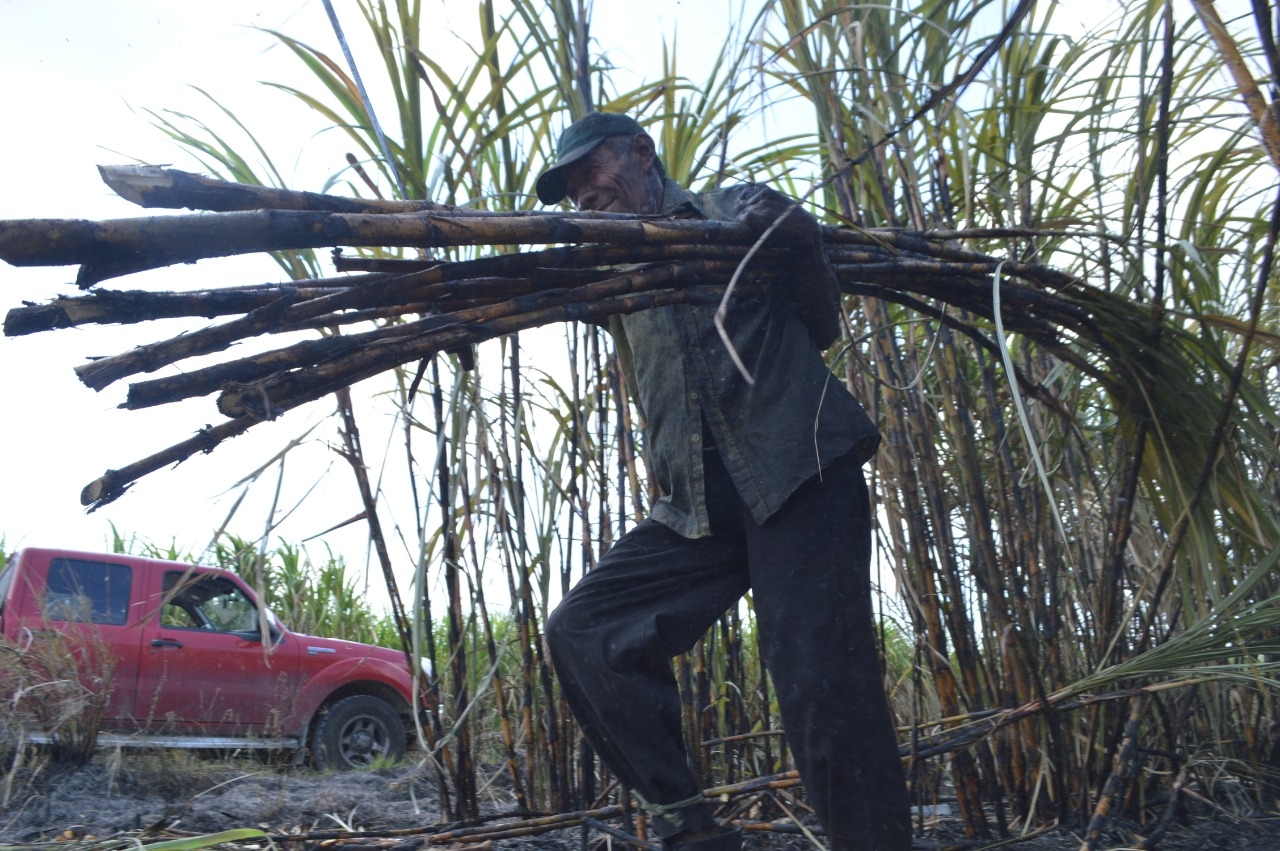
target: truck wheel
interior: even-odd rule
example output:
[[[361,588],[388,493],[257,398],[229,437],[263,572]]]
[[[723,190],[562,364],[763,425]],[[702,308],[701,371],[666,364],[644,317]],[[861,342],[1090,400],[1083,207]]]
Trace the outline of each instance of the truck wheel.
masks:
[[[354,695],[338,701],[322,711],[316,722],[312,738],[312,763],[318,769],[332,768],[341,771],[370,766],[376,762],[388,763],[397,761],[405,754],[406,728],[401,718],[389,703],[379,698],[368,695]]]

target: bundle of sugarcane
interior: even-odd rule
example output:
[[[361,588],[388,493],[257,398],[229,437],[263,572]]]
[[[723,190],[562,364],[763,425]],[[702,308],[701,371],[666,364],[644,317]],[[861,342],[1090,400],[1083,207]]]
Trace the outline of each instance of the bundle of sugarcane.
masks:
[[[787,245],[756,244],[758,235],[742,224],[701,219],[555,212],[494,214],[421,202],[372,201],[233,184],[157,167],[102,167],[103,178],[118,194],[142,206],[198,209],[212,212],[103,221],[63,220],[0,220],[0,258],[17,266],[78,264],[81,289],[124,274],[225,255],[332,247],[339,276],[286,283],[183,292],[93,291],[12,309],[4,322],[9,336],[94,323],[137,323],[172,317],[236,317],[224,322],[77,366],[79,379],[97,391],[127,376],[150,372],[265,334],[324,328],[334,332],[277,349],[131,385],[122,407],[133,409],[216,393],[218,409],[230,419],[132,465],[108,472],[83,490],[82,503],[95,507],[115,499],[137,479],[289,410],[377,373],[513,332],[567,320],[592,320],[675,303],[716,303],[749,256],[731,299],[763,291],[789,262]],[[1115,310],[1120,300],[1046,266],[1002,260],[958,247],[964,232],[928,233],[827,227],[823,245],[844,292],[894,301],[948,323],[994,351],[996,343],[970,319],[1001,314],[1005,329],[1030,336],[1091,373],[1097,368],[1077,347],[1082,339],[1102,345],[1129,331],[1101,324],[1149,321],[1146,312]],[[340,248],[445,249],[463,246],[501,246],[503,253],[455,262],[342,257]],[[337,333],[343,325],[395,318],[358,333]]]

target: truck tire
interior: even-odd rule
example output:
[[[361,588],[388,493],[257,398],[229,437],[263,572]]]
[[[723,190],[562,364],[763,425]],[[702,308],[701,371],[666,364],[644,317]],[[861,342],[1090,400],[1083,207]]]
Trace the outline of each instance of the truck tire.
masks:
[[[316,769],[334,769],[342,771],[365,767],[378,763],[394,763],[404,756],[406,741],[406,730],[403,720],[391,705],[384,700],[370,695],[354,695],[342,699],[322,710],[316,721],[312,737],[312,763]]]

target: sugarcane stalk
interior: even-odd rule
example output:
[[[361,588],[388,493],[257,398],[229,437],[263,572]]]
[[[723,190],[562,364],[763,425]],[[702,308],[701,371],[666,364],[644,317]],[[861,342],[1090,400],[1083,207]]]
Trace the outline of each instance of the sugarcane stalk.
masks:
[[[139,347],[118,355],[101,358],[77,368],[76,373],[84,383],[98,391],[117,380],[139,372],[149,372],[182,359],[224,350],[234,342],[259,334],[302,327],[302,323],[342,310],[445,298],[463,294],[493,297],[513,293],[510,289],[503,291],[501,282],[491,281],[493,289],[486,293],[484,279],[459,280],[458,276],[488,270],[495,265],[516,266],[482,261],[468,261],[460,264],[448,264],[404,276],[371,275],[355,280],[356,286],[320,293],[309,299],[295,297],[296,289],[285,284],[280,287],[281,298],[288,295],[287,303],[279,301],[226,324],[181,335],[173,339]],[[584,269],[580,270],[542,269],[539,276],[558,285],[593,283],[608,273]],[[518,265],[526,272],[535,271],[539,256]],[[319,324],[341,324],[338,320]]]
[[[99,167],[100,174],[109,187],[122,197],[142,207],[203,210],[220,212],[270,210],[348,213],[399,214],[429,211],[456,216],[493,217],[492,213],[423,201],[364,199],[249,185],[220,180],[165,167],[117,165]],[[954,243],[967,238],[985,238],[1043,236],[1045,232],[1026,228],[988,228],[915,234],[901,231],[839,229],[827,228],[827,242],[851,242],[872,246],[885,251],[912,251],[969,262],[988,262],[990,258],[956,247]],[[1047,275],[1046,283],[1061,287],[1075,281],[1073,277],[1049,268],[1011,261],[1005,271],[1014,275]],[[558,216],[557,212],[543,212],[535,215]]]
[[[302,284],[261,285],[186,293],[100,290],[81,296],[63,296],[43,305],[28,305],[10,310],[5,321],[4,334],[14,336],[87,324],[135,324],[156,319],[189,316],[213,317],[247,312],[263,307],[286,291],[295,291],[306,301],[329,298],[284,321],[278,330],[294,327],[327,311],[363,306],[403,304],[412,298],[444,300],[473,293],[483,285],[482,273],[522,274],[563,282],[598,280],[601,274],[577,263],[605,265],[606,252],[616,260],[630,256],[633,261],[696,258],[731,260],[742,255],[739,246],[674,245],[670,246],[635,246],[639,251],[571,252],[556,249],[434,266],[398,276],[382,273],[312,280]],[[858,283],[878,283],[897,290],[930,296],[989,318],[991,314],[987,275],[994,264],[956,264],[903,258],[890,262],[874,262],[870,253],[833,252],[834,268],[845,292],[854,292]],[[1042,323],[1034,329],[1016,324],[1029,310],[1097,337],[1087,310],[1043,290],[1007,281],[1001,284],[1002,299],[1010,308],[1007,320],[1015,330],[1034,333],[1039,337],[1052,336],[1053,328]],[[413,290],[433,281],[454,283],[453,289]],[[759,268],[772,269],[783,261],[767,256],[758,261]]]
[[[198,452],[209,453],[224,440],[242,434],[258,421],[255,417],[243,416],[215,426],[207,426],[199,431],[195,436],[117,470],[109,470],[102,476],[87,485],[82,491],[80,498],[82,504],[94,510],[115,500],[120,496],[140,478],[163,467],[179,463]]]
[[[355,323],[398,318],[408,314],[432,314],[428,319],[385,326],[358,335],[330,336],[300,342],[292,346],[176,374],[130,384],[122,408],[134,410],[170,403],[214,392],[229,382],[248,382],[281,370],[337,357],[354,348],[380,340],[423,332],[425,327],[451,323],[436,312],[437,304],[424,302],[325,315],[274,329],[279,332],[330,329]],[[496,303],[495,298],[460,303],[454,306],[460,313],[482,312]],[[182,336],[163,342],[181,347]],[[118,357],[129,358],[136,349]],[[190,355],[184,354],[173,361]]]
[[[292,328],[307,320],[330,315],[334,312],[371,303],[376,304],[390,291],[401,290],[396,300],[412,300],[412,280],[378,276],[378,282],[368,286],[347,288],[304,300],[292,287],[281,286],[274,301],[233,321],[137,348],[114,356],[101,358],[76,368],[77,375],[87,386],[100,390],[116,380],[141,372],[149,372],[180,360],[223,350],[235,342],[260,334]]]
[[[388,339],[423,334],[442,327],[488,322],[546,304],[548,299],[589,301],[625,293],[672,286],[692,276],[726,275],[731,271],[731,263],[692,263],[657,267],[587,284],[572,290],[561,287],[529,293],[530,285],[500,280],[490,292],[496,297],[522,291],[527,295],[505,301],[487,303],[355,335],[304,341],[292,346],[171,377],[132,385],[124,407],[134,409],[210,393],[227,381],[251,381],[277,371],[331,360],[359,347],[383,343]],[[296,313],[288,313],[291,304],[283,301],[224,325],[144,346],[76,368],[77,375],[96,390],[126,375],[156,369],[191,356],[222,350],[237,340],[263,330],[285,330],[294,326]],[[344,317],[320,316],[324,325],[340,324]],[[430,296],[440,293],[429,288],[417,294]]]
[[[439,826],[368,831],[316,831],[271,836],[271,840],[283,842],[319,841],[361,838],[381,838],[402,837],[429,834],[432,845],[486,838],[501,838],[530,835],[578,826],[588,819],[603,821],[623,816],[625,809],[620,803],[578,811],[530,816],[494,824],[472,824],[441,830]],[[749,794],[768,789],[782,789],[799,785],[799,774],[793,770],[773,775],[767,775],[738,783],[715,786],[703,790],[703,797],[709,801]],[[768,826],[752,826],[752,829],[765,830]]]
[[[104,182],[122,197],[143,207],[200,210],[222,212],[275,209],[286,210],[353,213],[407,213],[430,211],[459,216],[493,216],[487,212],[423,201],[364,199],[249,185],[220,180],[165,167],[118,165],[98,167]],[[986,259],[977,253],[946,246],[964,239],[1043,236],[1043,231],[1025,228],[977,228],[961,231],[941,231],[922,234],[874,230],[828,230],[828,241],[834,241],[832,235],[844,232],[850,240],[888,250],[912,250],[981,262]],[[1051,273],[1058,286],[1070,282],[1072,277],[1055,270],[1021,263],[1009,263],[1009,273],[1021,275],[1025,268]],[[552,211],[542,215],[559,215]]]
[[[742,258],[744,251],[743,246],[699,243],[670,243],[672,244],[615,246],[606,244],[567,245],[526,252],[500,254],[473,260],[446,264],[438,260],[412,260],[388,258],[347,256],[336,250],[332,259],[337,272],[382,272],[401,274],[447,265],[460,269],[466,268],[463,264],[482,264],[489,274],[522,274],[533,268],[551,270],[694,258],[719,259]],[[765,257],[775,252],[764,250]],[[464,271],[458,278],[468,277]]]
[[[528,213],[513,217],[499,214],[462,216],[427,213],[396,214],[334,213],[287,210],[252,211],[106,220],[0,220],[0,258],[16,266],[82,265],[76,284],[83,289],[117,275],[229,255],[338,246],[435,248],[455,246],[574,243],[653,244],[697,242],[748,245],[756,238],[748,226],[732,222],[577,213],[572,215]]]
[[[354,349],[344,357],[248,384],[224,389],[218,398],[218,408],[224,415],[235,417],[247,412],[270,419],[294,407],[391,368],[458,346],[472,344],[541,325],[570,320],[587,321],[672,304],[705,304],[723,294],[723,287],[698,286],[681,289],[663,289],[587,302],[568,294],[539,294],[536,298],[544,299],[551,305],[538,309],[513,310],[492,320],[462,324],[451,323],[440,329],[402,338],[387,339],[376,346],[364,346]]]
[[[1036,715],[1050,712],[1065,713],[1174,689],[1197,685],[1202,678],[1186,678],[1093,695],[1081,695],[1071,699],[1064,695],[1050,695],[1030,701],[1018,707],[959,716],[976,719],[957,728],[929,736],[919,737],[920,747],[911,750],[904,746],[899,748],[901,755],[917,760],[939,756],[969,747],[1005,727]],[[938,721],[931,721],[921,727],[937,726]]]
[[[339,290],[279,287],[280,297],[231,322],[143,346],[77,367],[77,375],[89,386],[99,390],[130,374],[152,371],[182,359],[224,350],[234,342],[262,333],[296,329],[306,322],[311,326],[349,323],[362,317],[324,319],[335,311],[363,306],[392,305],[447,299],[456,295],[482,298],[496,298],[534,290],[536,286],[526,281],[511,281],[476,278],[431,285],[426,282],[453,277],[454,270],[439,267],[403,277],[372,275],[355,282],[361,285]],[[920,274],[907,276],[908,286],[959,302],[969,311],[989,317],[990,303],[979,284],[940,283],[932,263],[925,263],[917,270],[907,263],[906,271]],[[1062,324],[1068,323],[1079,332],[1093,331],[1087,317],[1032,288],[1008,283],[1002,284],[1003,298],[1013,305],[1042,307]],[[1010,327],[1044,341],[1056,340],[1056,328],[1025,311],[1011,314]],[[594,270],[544,270],[545,278],[562,284],[593,283],[604,273]],[[839,267],[838,275],[876,278],[863,272],[867,267]],[[181,300],[159,300],[162,308],[188,309]],[[267,302],[269,290],[254,291],[252,304]],[[903,270],[890,267],[883,270],[888,280],[896,274],[902,279]],[[93,303],[91,295],[75,301]],[[107,308],[118,316],[118,308]]]
[[[133,384],[124,407],[144,407],[221,390],[218,407],[234,420],[270,418],[324,394],[411,360],[549,322],[594,319],[662,304],[698,303],[719,289],[708,284],[730,273],[756,238],[750,229],[738,223],[607,214],[518,213],[494,214],[411,204],[335,201],[327,196],[236,186],[168,170],[105,169],[103,178],[139,204],[214,206],[236,212],[90,222],[61,220],[0,222],[0,257],[16,264],[80,263],[82,285],[122,272],[238,253],[340,245],[422,247],[557,243],[585,243],[455,262],[411,261],[406,274],[370,273],[358,277],[190,294],[103,293],[10,311],[5,330],[17,333],[92,322],[135,322],[176,315],[240,315],[230,321],[83,364],[75,371],[86,384],[98,390],[121,378],[219,351],[252,336],[430,312],[435,315],[358,334],[327,337],[175,376]],[[1115,363],[1104,341],[1144,323],[1116,307],[1125,303],[1056,270],[970,252],[941,235],[895,230],[871,231],[825,228],[825,247],[844,292],[875,295],[938,318],[994,353],[998,347],[972,324],[922,302],[929,298],[988,319],[992,317],[991,278],[1000,270],[999,292],[1007,327],[1038,341],[1081,369],[1098,374],[1099,365],[1076,348],[1080,338],[1097,342]],[[102,478],[104,485],[84,497],[93,505],[124,491],[132,472],[155,469],[141,462]],[[753,261],[752,273],[786,273],[788,254],[768,248]],[[666,262],[620,276],[616,268],[648,260]],[[1019,375],[1024,388],[1051,403],[1053,395]],[[189,440],[165,452],[179,456],[201,447]]]
[[[100,390],[119,378],[139,372],[150,372],[185,358],[224,350],[238,341],[251,335],[252,329],[278,326],[289,307],[302,302],[302,297],[294,291],[284,290],[274,300],[236,320],[207,329],[198,334],[183,335],[156,343],[137,347],[119,355],[101,358],[74,368],[82,382],[96,390]]]
[[[1206,30],[1217,48],[1220,56],[1233,78],[1254,123],[1258,129],[1264,148],[1276,167],[1280,169],[1280,127],[1276,123],[1275,103],[1269,104],[1258,86],[1238,45],[1219,15],[1212,0],[1192,0],[1192,5]]]
[[[290,289],[309,299],[361,284],[377,276],[348,276],[339,280],[341,285],[331,284],[335,279],[315,279],[302,284],[272,284],[186,292],[157,292],[138,290],[95,290],[84,295],[56,297],[44,305],[27,305],[11,309],[6,316],[3,329],[6,336],[20,336],[44,331],[90,324],[135,324],[160,319],[187,317],[212,318],[225,315],[243,314],[266,305],[279,298],[283,290]]]
[[[1137,745],[1137,736],[1149,698],[1149,694],[1141,694],[1133,701],[1121,744],[1114,757],[1112,770],[1100,794],[1079,851],[1096,851],[1112,810],[1118,799],[1123,798],[1140,761]]]
[[[396,214],[428,211],[457,216],[494,216],[487,212],[429,202],[355,198],[242,184],[220,180],[165,167],[119,165],[98,167],[100,174],[109,187],[127,200],[146,208],[189,209],[222,212],[262,210],[286,210],[319,212]],[[957,241],[976,237],[986,239],[1021,236],[1043,236],[1044,232],[1025,228],[984,228],[961,231],[942,231],[927,234],[874,230],[828,229],[828,241],[852,241],[891,251],[908,250],[982,263],[989,258],[953,246]],[[1009,274],[1022,275],[1026,268],[1049,274],[1056,285],[1064,285],[1074,280],[1071,276],[1043,267],[1020,263],[1009,263]],[[557,212],[544,212],[540,215],[556,216]]]
[[[81,289],[122,274],[227,255],[338,246],[437,248],[451,246],[572,243],[605,243],[616,245],[692,243],[749,246],[758,238],[748,226],[733,222],[602,213],[572,213],[461,214],[457,211],[378,214],[269,209],[235,212],[104,220],[0,220],[0,258],[16,266],[81,264],[77,282]],[[931,240],[926,235],[894,231],[861,232],[845,229],[825,228],[826,243],[871,246],[964,263],[995,264],[990,257]],[[1006,265],[1009,275],[1035,274],[1055,286],[1068,286],[1076,280],[1062,272],[1010,261]]]
[[[188,209],[221,212],[266,209],[280,209],[314,211],[398,213],[425,210],[447,210],[455,208],[427,201],[389,201],[381,199],[368,200],[225,181],[170,168],[147,165],[102,165],[97,168],[104,182],[119,196],[144,208]]]
[[[573,302],[512,316],[479,325],[444,329],[422,340],[415,337],[398,346],[378,346],[375,351],[361,350],[343,360],[318,366],[300,375],[288,375],[275,382],[243,386],[224,391],[225,401],[219,399],[220,410],[243,411],[228,422],[202,431],[199,435],[118,470],[111,470],[87,486],[81,493],[81,503],[95,509],[115,500],[141,477],[200,452],[210,452],[222,440],[242,433],[255,424],[399,364],[417,360],[430,354],[552,322],[574,320],[589,321],[669,304],[706,304],[718,302],[724,288],[712,286],[640,293],[591,303]]]

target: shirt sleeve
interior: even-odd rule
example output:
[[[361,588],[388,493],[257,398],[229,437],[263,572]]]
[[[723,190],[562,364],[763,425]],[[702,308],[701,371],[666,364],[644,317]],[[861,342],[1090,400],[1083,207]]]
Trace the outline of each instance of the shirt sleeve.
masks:
[[[817,245],[791,248],[795,255],[792,274],[788,276],[791,286],[793,310],[808,331],[811,340],[820,351],[828,348],[839,338],[841,329],[840,313],[841,309],[839,282],[820,241]],[[749,199],[758,192],[762,184],[742,183],[730,187],[709,191],[697,196],[703,212],[708,218],[730,221],[735,220]]]

